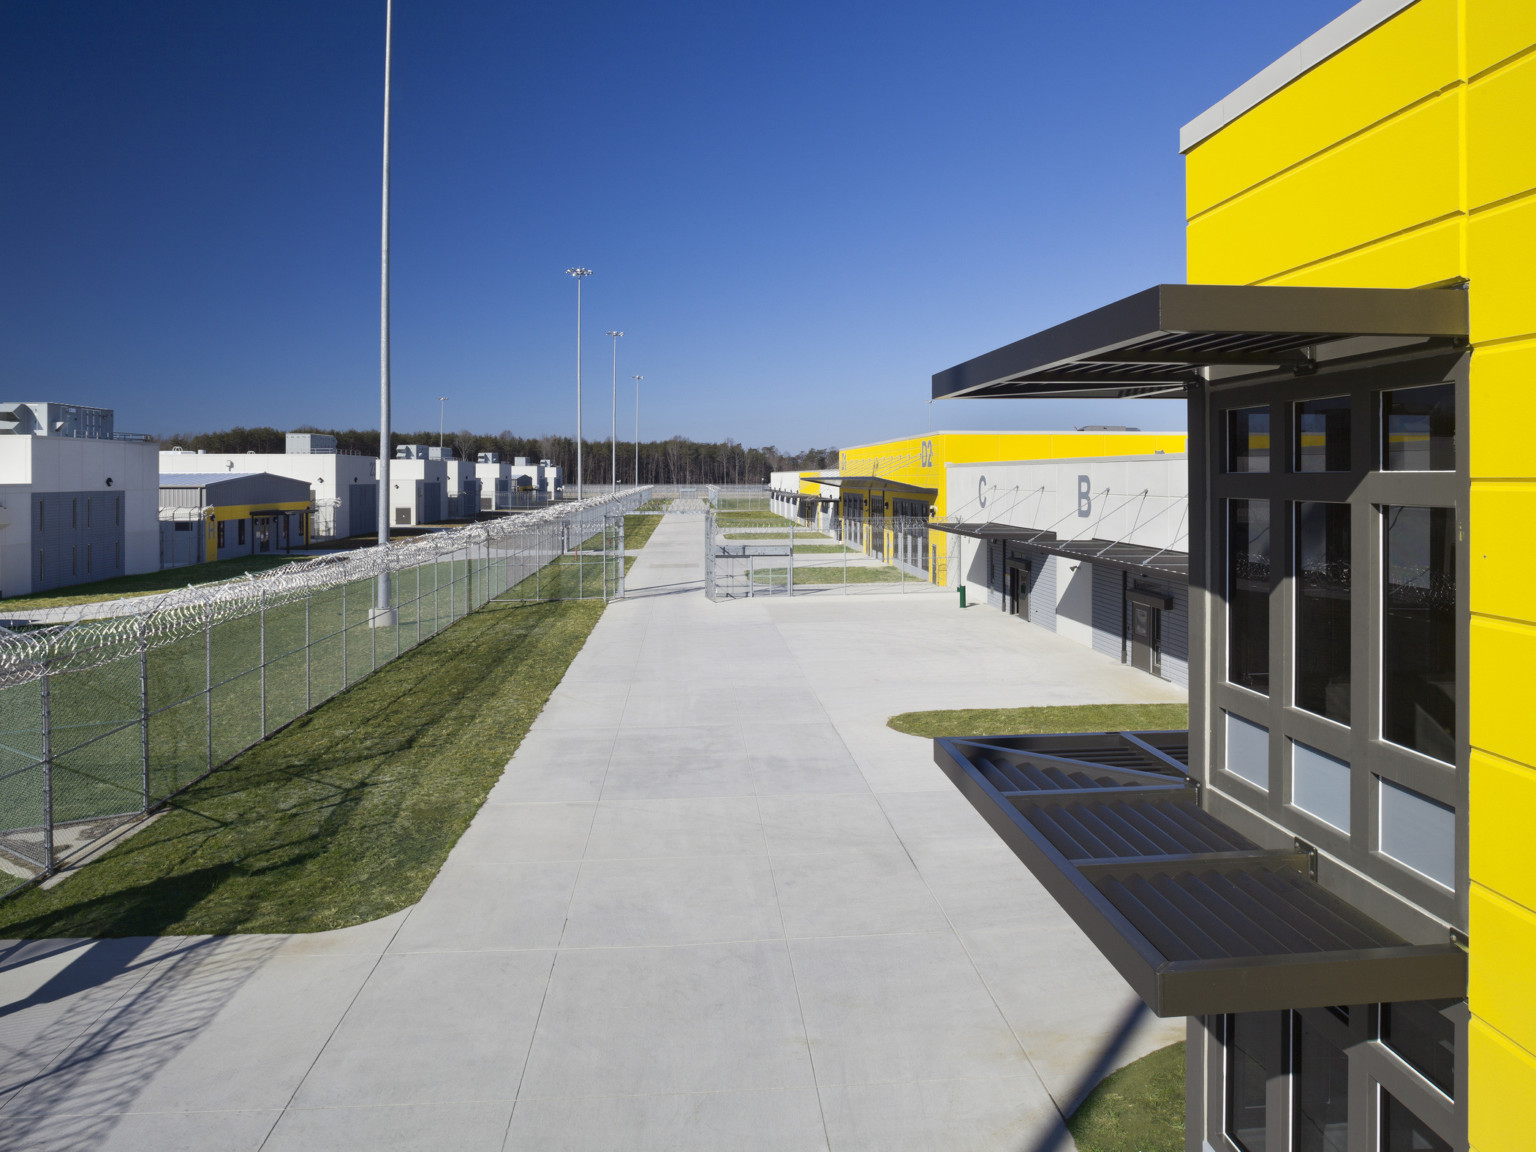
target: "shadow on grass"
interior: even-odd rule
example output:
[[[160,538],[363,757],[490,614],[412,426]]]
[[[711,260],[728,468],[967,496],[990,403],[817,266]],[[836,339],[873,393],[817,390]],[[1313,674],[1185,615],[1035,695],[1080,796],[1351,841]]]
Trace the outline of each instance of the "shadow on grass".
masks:
[[[472,614],[222,767],[178,797],[163,817],[52,889],[32,889],[0,904],[0,938],[101,937],[201,933],[305,932],[332,929],[379,918],[418,901],[602,613],[600,601],[521,604]]]

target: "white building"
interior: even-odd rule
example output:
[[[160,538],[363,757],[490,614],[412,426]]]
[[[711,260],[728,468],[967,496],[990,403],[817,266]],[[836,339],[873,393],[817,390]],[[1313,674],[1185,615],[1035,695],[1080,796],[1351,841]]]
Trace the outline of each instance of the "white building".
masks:
[[[112,437],[110,430],[99,435],[65,434],[56,429],[47,434],[35,431],[0,435],[0,595],[13,596],[118,576],[156,571],[159,566],[159,480],[156,445],[145,440]],[[0,405],[0,413],[26,407],[34,411],[63,406],[39,405]]]
[[[508,469],[508,474],[515,488],[522,481],[526,481],[525,487],[533,493],[534,502],[554,499],[560,492],[563,482],[560,469],[548,460],[533,461],[525,457],[516,457]]]
[[[816,471],[775,471],[770,473],[769,488],[769,505],[772,512],[806,525],[824,529],[833,527],[836,518],[840,491],[836,485],[820,484],[812,491],[806,491],[802,481],[816,477],[839,477],[839,469],[832,468]]]
[[[1176,683],[1187,684],[1188,644],[1188,471],[1184,453],[1143,456],[953,464],[946,465],[947,508],[931,528],[949,533],[948,569],[951,584],[964,584],[973,599],[1057,633]]]
[[[159,454],[159,471],[165,473],[267,473],[306,481],[310,485],[314,511],[310,526],[312,541],[373,534],[377,532],[377,461],[374,457],[336,452],[331,436],[289,433],[287,453],[211,454],[187,451],[174,447]],[[295,450],[308,443],[313,451]]]
[[[390,493],[391,525],[400,527],[436,523],[446,518],[449,481],[447,463],[439,449],[413,445],[401,445],[396,448],[396,456],[390,463]]]

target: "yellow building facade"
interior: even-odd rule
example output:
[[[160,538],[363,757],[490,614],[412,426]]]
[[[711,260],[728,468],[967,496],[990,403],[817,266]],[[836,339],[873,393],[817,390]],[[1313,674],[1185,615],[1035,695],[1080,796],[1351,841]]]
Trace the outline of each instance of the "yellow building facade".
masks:
[[[945,547],[928,540],[926,530],[915,528],[915,521],[956,512],[946,481],[946,464],[1184,453],[1186,449],[1186,433],[1088,429],[1081,431],[1001,432],[942,431],[841,449],[837,477],[845,539],[860,546],[865,553],[890,558],[925,572],[933,583],[947,584]],[[804,473],[801,479],[801,493],[814,497],[829,480],[818,473]]]
[[[1364,33],[1200,139],[1186,139],[1188,274],[1190,283],[1400,288],[1468,287],[1472,350],[1461,437],[1470,472],[1458,545],[1469,552],[1467,729],[1470,738],[1469,887],[1465,901],[1469,942],[1467,1146],[1480,1152],[1509,1152],[1536,1147],[1536,869],[1526,852],[1536,821],[1536,727],[1529,718],[1529,688],[1536,683],[1536,441],[1529,429],[1536,412],[1536,5],[1527,0],[1419,0],[1415,3],[1358,6],[1391,12]]]

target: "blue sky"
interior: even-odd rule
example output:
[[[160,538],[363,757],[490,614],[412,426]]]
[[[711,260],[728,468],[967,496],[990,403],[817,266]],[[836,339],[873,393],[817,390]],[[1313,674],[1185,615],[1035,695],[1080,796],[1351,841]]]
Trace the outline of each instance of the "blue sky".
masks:
[[[565,267],[585,264],[586,434],[608,426],[612,328],[621,328],[619,376],[646,375],[641,434],[803,447],[861,442],[939,428],[1037,428],[1103,422],[1182,428],[1183,410],[1173,402],[926,402],[932,372],[1155,282],[1183,279],[1179,126],[1344,9],[1347,0],[1106,0],[1097,3],[693,2],[523,4],[400,0],[396,9],[392,275],[396,427],[433,427],[446,394],[449,427],[532,435],[574,432],[575,291]],[[250,424],[376,426],[382,2],[275,0],[259,5],[53,1],[0,8],[0,396],[114,406],[121,429],[165,433]],[[622,437],[633,395],[621,388]]]

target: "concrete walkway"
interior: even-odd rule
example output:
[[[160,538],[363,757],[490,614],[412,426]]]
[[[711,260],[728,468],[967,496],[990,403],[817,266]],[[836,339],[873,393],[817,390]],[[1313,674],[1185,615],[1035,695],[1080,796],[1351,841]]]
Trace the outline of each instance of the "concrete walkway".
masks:
[[[375,923],[321,935],[0,944],[0,1147],[7,1149],[433,1149],[928,1152],[940,1149],[1033,1152],[1059,1146],[1059,1116],[1107,1069],[1182,1037],[1182,1023],[1146,1020],[1129,991],[932,764],[930,743],[885,728],[888,714],[918,708],[1180,699],[1178,690],[984,607],[962,612],[945,596],[818,596],[710,603],[702,597],[702,519],[669,514],[629,574],[630,599],[611,606],[438,878],[418,906]]]

